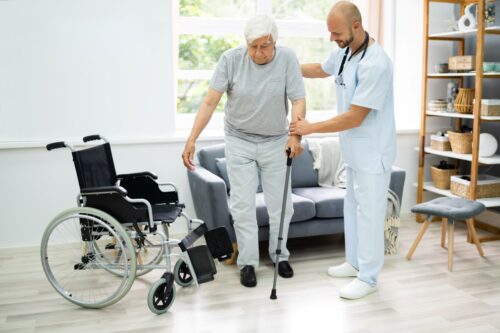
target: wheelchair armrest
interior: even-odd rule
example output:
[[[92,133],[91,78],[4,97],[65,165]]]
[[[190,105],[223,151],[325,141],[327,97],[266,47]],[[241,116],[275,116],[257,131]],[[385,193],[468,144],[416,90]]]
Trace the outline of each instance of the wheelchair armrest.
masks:
[[[147,171],[143,171],[143,172],[130,173],[126,174],[121,174],[117,175],[117,178],[120,179],[130,178],[143,177],[149,177],[156,180],[157,178],[158,180],[158,176],[151,172]]]
[[[123,196],[127,196],[128,193],[126,189],[120,186],[105,186],[103,187],[93,187],[81,189],[80,193],[85,195],[94,194],[113,193],[117,193]]]
[[[165,192],[161,190],[158,183],[152,178],[148,176],[143,176],[141,177],[127,177],[120,180],[120,185],[127,190],[129,197],[138,199],[140,198],[148,200],[152,204],[179,204],[178,195],[176,191],[169,191]]]

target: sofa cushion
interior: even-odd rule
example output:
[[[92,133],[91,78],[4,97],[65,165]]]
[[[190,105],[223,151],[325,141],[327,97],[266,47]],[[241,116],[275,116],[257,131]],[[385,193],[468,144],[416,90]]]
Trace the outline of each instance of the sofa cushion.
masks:
[[[218,174],[224,181],[226,185],[227,191],[229,192],[231,187],[227,172],[226,158],[216,158],[216,165],[218,173]],[[261,178],[259,172],[259,181],[256,193],[262,192]]]
[[[293,193],[305,198],[312,200],[315,204],[316,212],[316,217],[321,218],[334,218],[343,217],[343,203],[346,190],[341,188],[333,187],[329,188],[325,187],[310,187],[306,188],[296,188],[292,189]]]
[[[296,195],[292,193],[292,199],[294,211],[292,218],[291,223],[309,220],[313,218],[316,214],[315,210],[315,206],[314,202],[306,198]],[[269,223],[269,217],[266,206],[264,198],[264,193],[257,193],[256,198],[257,224],[260,226],[267,226]]]
[[[291,182],[292,188],[303,187],[313,187],[318,186],[318,171],[313,168],[314,161],[308,145],[306,140],[303,140],[302,142],[304,150],[301,155],[293,159],[292,163],[291,178]]]

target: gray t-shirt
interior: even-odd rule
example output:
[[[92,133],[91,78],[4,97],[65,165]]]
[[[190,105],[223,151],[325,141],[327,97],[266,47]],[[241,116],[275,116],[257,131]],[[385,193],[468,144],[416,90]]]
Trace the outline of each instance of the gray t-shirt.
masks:
[[[224,52],[218,62],[210,83],[210,87],[218,91],[227,93],[227,102],[225,106],[225,134],[255,142],[260,142],[273,139],[288,134],[288,104],[287,99],[294,100],[305,98],[305,90],[298,60],[293,50],[277,45],[274,57],[271,62],[261,65],[255,64],[248,55],[246,46],[240,46]]]

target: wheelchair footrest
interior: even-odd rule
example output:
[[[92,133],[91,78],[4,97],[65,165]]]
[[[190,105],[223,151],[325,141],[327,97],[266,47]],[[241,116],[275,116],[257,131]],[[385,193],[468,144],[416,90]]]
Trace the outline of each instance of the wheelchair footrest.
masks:
[[[217,258],[220,262],[231,257],[233,250],[232,244],[228,233],[225,227],[219,227],[208,231],[205,233],[205,237],[207,245],[211,253],[213,258]]]
[[[195,271],[197,278],[199,284],[207,282],[214,280],[214,276],[217,272],[213,259],[209,250],[206,245],[200,245],[187,249],[188,254],[192,265]]]

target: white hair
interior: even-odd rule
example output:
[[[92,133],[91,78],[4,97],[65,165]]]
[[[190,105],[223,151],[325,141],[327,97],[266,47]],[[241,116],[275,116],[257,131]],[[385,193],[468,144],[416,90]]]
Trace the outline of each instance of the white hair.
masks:
[[[275,20],[271,16],[265,15],[256,15],[248,20],[245,26],[244,33],[245,38],[248,44],[250,44],[259,38],[266,36],[271,35],[273,42],[276,42],[278,35],[278,31],[277,26]]]

